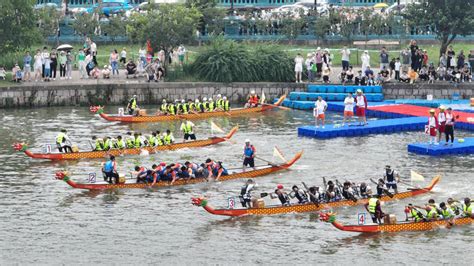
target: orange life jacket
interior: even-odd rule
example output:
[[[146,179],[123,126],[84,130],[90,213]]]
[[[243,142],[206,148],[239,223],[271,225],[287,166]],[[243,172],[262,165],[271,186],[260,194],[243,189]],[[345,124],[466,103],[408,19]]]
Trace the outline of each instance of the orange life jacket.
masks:
[[[247,101],[251,104],[258,104],[259,100],[257,95],[254,95],[249,97],[249,101]]]

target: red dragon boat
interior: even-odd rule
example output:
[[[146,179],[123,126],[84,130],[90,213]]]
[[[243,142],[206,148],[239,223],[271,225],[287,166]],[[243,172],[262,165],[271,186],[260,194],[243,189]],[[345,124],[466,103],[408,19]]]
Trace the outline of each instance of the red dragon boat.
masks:
[[[343,231],[365,233],[395,232],[410,231],[426,231],[433,230],[441,228],[450,228],[454,226],[458,226],[470,224],[474,223],[474,218],[469,217],[465,217],[450,219],[438,220],[434,221],[412,222],[403,222],[392,224],[388,224],[352,225],[344,225],[336,220],[335,214],[321,213],[319,218],[322,220],[331,223],[335,227]]]
[[[287,96],[283,94],[275,104],[263,104],[257,107],[249,108],[234,108],[227,111],[216,111],[212,112],[196,113],[173,115],[143,115],[141,116],[127,115],[105,114],[103,108],[99,106],[92,106],[90,109],[91,111],[100,115],[104,119],[108,121],[115,121],[127,123],[135,123],[158,122],[162,122],[178,120],[183,120],[187,119],[191,120],[206,119],[212,117],[217,117],[226,116],[230,117],[256,113],[262,112],[270,110],[274,108],[279,108],[282,103]]]
[[[64,181],[72,187],[78,189],[98,190],[117,189],[145,188],[150,187],[150,184],[140,183],[127,183],[119,184],[97,183],[76,183],[69,177],[66,171],[56,172],[56,179]],[[253,178],[266,175],[287,169],[292,166],[295,162],[301,158],[303,152],[301,151],[295,155],[295,157],[284,163],[278,165],[274,165],[260,169],[243,172],[233,173],[221,177],[218,181],[224,181],[243,178]],[[202,178],[195,178],[193,179],[178,179],[173,183],[166,181],[159,181],[152,187],[166,187],[187,185],[206,182],[209,180]]]
[[[200,198],[192,198],[193,205],[200,206],[204,208],[208,212],[215,215],[234,216],[257,215],[257,216],[272,215],[288,213],[299,213],[321,211],[319,210],[347,206],[355,206],[364,204],[368,202],[368,199],[359,199],[355,202],[351,200],[343,200],[334,202],[315,204],[316,203],[296,204],[288,206],[274,205],[276,206],[268,206],[261,208],[253,208],[245,209],[241,208],[237,209],[216,209],[209,204],[206,198]],[[433,178],[428,186],[424,188],[415,189],[393,194],[393,197],[383,196],[379,199],[383,201],[389,201],[402,199],[416,196],[427,193],[432,190],[435,185],[440,181],[440,175]]]
[[[90,151],[84,152],[62,153],[54,152],[56,153],[35,153],[29,150],[27,145],[24,143],[17,143],[13,144],[13,148],[18,151],[23,152],[28,156],[35,159],[64,160],[76,160],[88,158],[104,158],[112,155],[117,156],[134,155],[138,155],[146,151],[150,154],[156,153],[160,151],[175,150],[186,148],[194,148],[214,145],[229,140],[237,131],[239,127],[234,127],[226,136],[220,137],[213,137],[203,140],[190,141],[154,147],[129,148],[127,149],[114,149],[107,151]]]

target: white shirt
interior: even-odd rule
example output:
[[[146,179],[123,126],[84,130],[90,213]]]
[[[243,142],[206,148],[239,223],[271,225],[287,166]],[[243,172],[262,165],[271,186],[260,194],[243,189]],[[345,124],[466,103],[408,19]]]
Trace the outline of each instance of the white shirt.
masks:
[[[446,116],[444,112],[440,112],[438,115],[438,123],[441,125],[442,122],[446,122]]]
[[[399,62],[395,62],[395,71],[400,71],[401,65],[401,63]]]
[[[356,105],[359,107],[364,107],[365,109],[365,97],[364,99],[363,95],[359,95],[361,96],[355,96],[357,97],[357,101]]]
[[[349,49],[343,49],[341,50],[342,58],[341,57],[342,61],[349,61],[350,56],[350,52],[351,53]]]
[[[450,114],[451,113],[446,113],[446,124],[449,125],[454,125],[454,117],[452,113]]]
[[[435,117],[431,117],[430,115],[428,122],[429,127],[431,128],[435,128],[436,126],[436,121]]]
[[[344,101],[344,106],[345,104],[344,111],[348,111],[352,112],[354,107],[354,98],[352,97],[346,97]]]
[[[321,115],[319,114],[324,114],[326,107],[327,109],[327,104],[324,100],[318,101],[320,100],[316,101],[314,110],[313,111],[314,116]]]
[[[144,49],[140,49],[139,52],[139,56],[141,57],[145,57],[145,55],[146,51]]]
[[[297,66],[301,68],[302,68],[304,60],[302,57],[296,57],[294,61],[295,61],[295,66]]]
[[[92,42],[91,45],[90,49],[92,53],[93,52],[97,52],[97,47],[95,42]]]
[[[122,50],[121,53],[121,58],[126,58],[127,54],[128,53],[124,50]]]

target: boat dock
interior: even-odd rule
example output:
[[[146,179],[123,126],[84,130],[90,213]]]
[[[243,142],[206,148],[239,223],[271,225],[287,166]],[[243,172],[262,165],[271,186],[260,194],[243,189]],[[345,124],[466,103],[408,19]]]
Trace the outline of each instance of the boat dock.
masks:
[[[436,156],[451,155],[457,155],[474,154],[474,138],[466,138],[462,139],[455,139],[453,145],[444,145],[444,141],[437,145],[426,143],[414,143],[408,145],[408,152],[424,155]]]

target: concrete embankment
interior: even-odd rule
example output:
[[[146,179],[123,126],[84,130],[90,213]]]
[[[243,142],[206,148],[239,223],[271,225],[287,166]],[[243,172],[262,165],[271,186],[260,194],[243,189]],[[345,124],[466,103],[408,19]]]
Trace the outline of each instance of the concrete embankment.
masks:
[[[293,91],[306,91],[306,84],[286,83],[234,83],[230,84],[197,82],[193,83],[148,83],[144,82],[134,83],[119,82],[115,83],[89,83],[85,84],[60,82],[61,84],[50,83],[30,84],[0,88],[0,108],[60,106],[71,106],[106,105],[125,104],[132,95],[137,95],[140,103],[145,104],[158,104],[163,99],[173,100],[178,99],[193,99],[213,96],[220,94],[227,96],[233,103],[243,102],[251,90],[255,90],[260,96],[263,91],[269,100],[284,94],[288,94]],[[429,84],[425,83],[406,84],[398,83],[388,83],[383,86],[383,92],[385,99],[426,99],[426,96],[431,94],[436,99],[449,99],[456,95],[463,99],[474,97],[474,83],[462,83],[457,85],[446,83]]]

